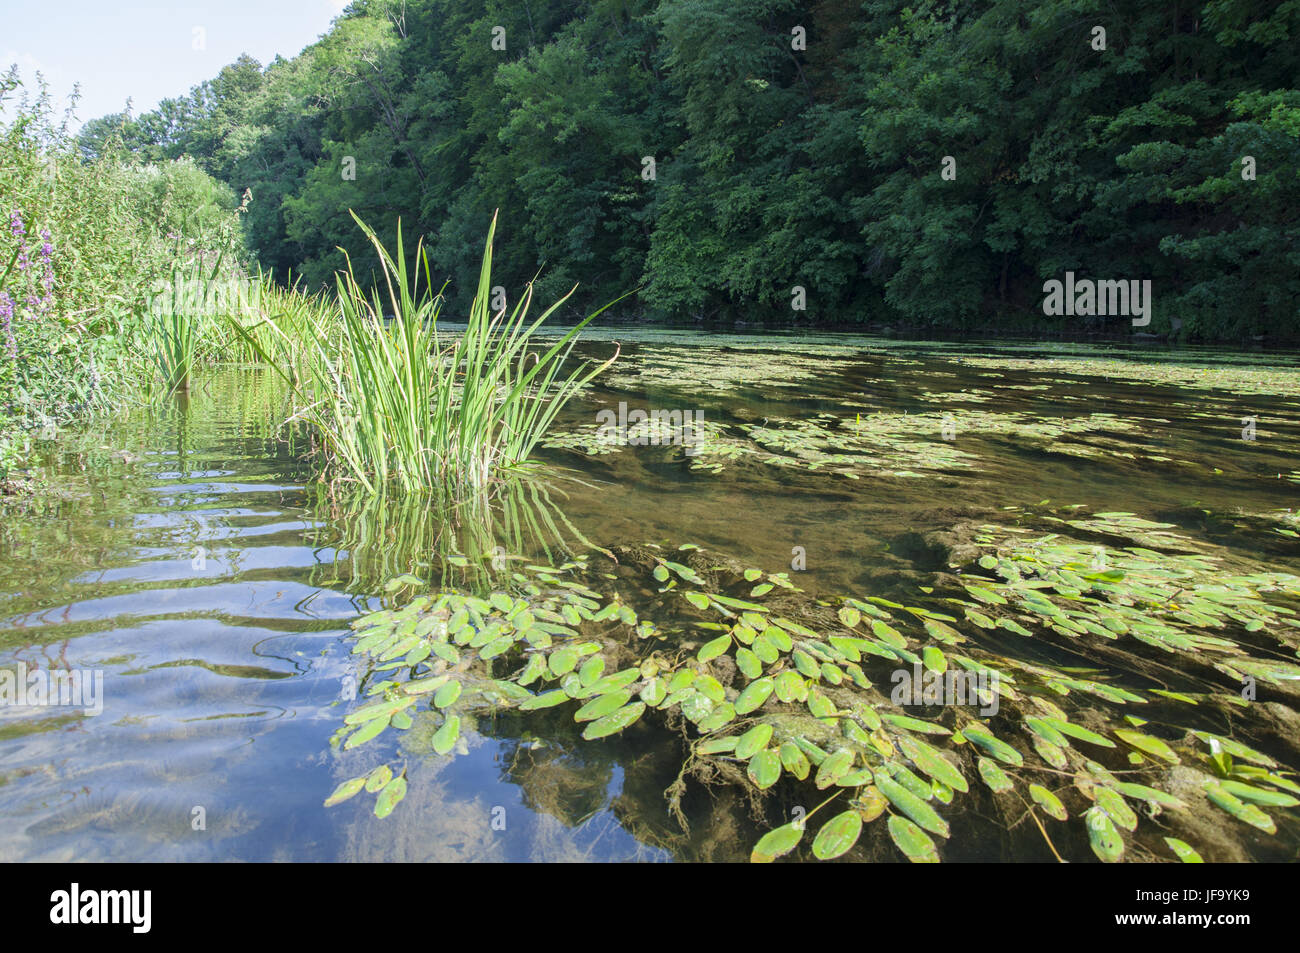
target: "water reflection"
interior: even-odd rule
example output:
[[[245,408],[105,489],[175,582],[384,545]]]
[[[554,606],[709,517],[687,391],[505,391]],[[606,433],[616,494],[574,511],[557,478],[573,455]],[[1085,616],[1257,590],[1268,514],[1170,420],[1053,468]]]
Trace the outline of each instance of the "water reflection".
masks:
[[[1297,571],[1300,553],[1279,516],[1295,505],[1296,484],[1277,475],[1299,472],[1300,413],[1287,394],[1196,392],[1033,366],[998,369],[895,348],[859,355],[835,338],[832,353],[804,355],[786,386],[770,386],[775,356],[696,355],[696,380],[675,379],[673,350],[627,347],[626,378],[595,389],[559,423],[579,428],[616,403],[698,408],[728,427],[835,412],[930,414],[955,407],[1054,418],[1089,410],[1139,421],[1133,432],[1075,443],[1088,457],[1049,451],[1018,433],[960,432],[957,441],[980,465],[914,479],[845,480],[749,457],[717,474],[693,471],[674,448],[649,447],[590,460],[555,450],[546,479],[507,481],[489,498],[438,511],[419,501],[368,503],[317,484],[303,435],[281,429],[286,396],[271,375],[247,368],[214,374],[161,414],[139,411],[83,437],[50,462],[68,497],[51,511],[0,518],[0,665],[104,671],[105,714],[0,707],[0,859],[365,859],[736,859],[746,856],[758,826],[743,786],[690,786],[680,793],[684,830],[664,797],[677,781],[684,746],[671,731],[646,739],[583,742],[569,712],[546,718],[484,713],[464,728],[464,754],[451,760],[431,754],[426,733],[413,729],[384,754],[408,768],[410,791],[398,811],[381,823],[363,798],[326,811],[320,802],[335,785],[377,763],[364,749],[336,754],[328,745],[356,691],[372,677],[351,653],[351,618],[416,592],[414,584],[386,593],[386,581],[405,575],[481,593],[503,585],[526,559],[548,564],[644,541],[695,542],[770,571],[789,570],[793,545],[807,550],[807,570],[798,578],[811,600],[866,591],[902,600],[935,583],[959,528],[999,520],[1006,507],[1056,506],[1129,511],[1172,522],[1198,542],[1225,547],[1235,561]],[[945,858],[1042,857],[1042,839],[1027,822],[993,839],[963,836],[975,824],[956,814]],[[1269,751],[1294,761],[1296,729],[1285,705],[1262,704],[1230,718],[1272,732]],[[1143,663],[1173,688],[1214,686],[1213,677],[1150,650]],[[1099,661],[1006,637],[1032,660],[1097,669]],[[1295,846],[1293,826],[1250,849],[1274,857]],[[1222,731],[1222,710],[1204,704],[1187,725]],[[1238,420],[1248,412],[1259,416],[1257,440],[1244,443]],[[1133,650],[1123,645],[1103,664],[1132,667]],[[664,373],[634,374],[641,356],[658,360]],[[898,859],[886,841],[866,856]],[[766,807],[768,821],[793,807],[783,802]]]

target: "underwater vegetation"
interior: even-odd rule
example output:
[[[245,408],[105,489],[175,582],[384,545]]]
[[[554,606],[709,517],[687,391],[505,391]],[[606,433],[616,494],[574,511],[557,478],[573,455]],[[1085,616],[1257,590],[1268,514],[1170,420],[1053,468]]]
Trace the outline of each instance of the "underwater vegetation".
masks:
[[[435,756],[455,756],[465,726],[500,714],[577,722],[587,743],[633,734],[647,747],[684,739],[681,773],[665,792],[665,811],[687,824],[679,805],[691,785],[739,787],[770,829],[752,843],[751,859],[878,857],[887,844],[897,858],[930,863],[1000,823],[1010,830],[1028,820],[1051,856],[1064,860],[1238,860],[1261,850],[1256,839],[1297,824],[1295,701],[1300,693],[1300,576],[1239,570],[1219,551],[1129,513],[1086,513],[1067,507],[1060,512],[1008,512],[1003,524],[971,523],[950,551],[950,564],[908,604],[867,593],[830,600],[809,597],[785,572],[769,573],[687,543],[673,549],[649,543],[541,566],[512,557],[510,575],[489,592],[445,586],[356,620],[353,653],[367,663],[364,696],[345,716],[332,744],[346,752],[393,732],[422,735]],[[404,765],[386,762],[340,784],[325,802],[331,806],[368,792],[381,819],[395,810],[408,791]],[[425,588],[409,575],[390,583],[399,594]],[[1282,700],[1254,702],[1255,679]]]

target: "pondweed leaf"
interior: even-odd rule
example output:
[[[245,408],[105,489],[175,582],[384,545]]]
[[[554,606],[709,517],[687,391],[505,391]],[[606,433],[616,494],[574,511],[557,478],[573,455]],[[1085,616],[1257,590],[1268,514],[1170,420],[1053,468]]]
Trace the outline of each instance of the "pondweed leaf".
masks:
[[[324,802],[324,807],[331,807],[349,799],[357,794],[364,788],[367,780],[364,776],[347,780],[338,785],[334,791]]]
[[[769,748],[757,753],[750,759],[747,770],[748,778],[760,789],[767,789],[777,782],[781,774],[781,762],[777,751]]]
[[[579,722],[592,721],[613,713],[621,708],[631,700],[631,692],[623,690],[599,696],[582,706],[574,715],[574,719]]]
[[[570,700],[569,696],[562,690],[554,690],[533,697],[521,703],[519,707],[523,711],[535,710],[552,707]]]
[[[811,769],[810,763],[798,746],[791,742],[785,742],[780,746],[779,754],[783,767],[801,781],[806,779]]]
[[[698,652],[697,658],[700,663],[706,663],[724,654],[731,645],[731,635],[724,635],[702,645]]]
[[[697,727],[701,733],[707,734],[718,730],[735,720],[737,713],[732,704],[724,702],[720,705],[715,706],[709,714],[699,721]]]
[[[434,704],[438,709],[446,708],[455,703],[462,693],[462,687],[460,681],[452,679],[438,689],[434,696]]]
[[[1204,862],[1200,854],[1183,841],[1172,837],[1164,837],[1166,843],[1179,859],[1184,863],[1202,863]]]
[[[735,710],[738,714],[744,715],[760,707],[773,692],[774,688],[773,678],[761,678],[750,683],[740,694],[734,702]]]
[[[994,737],[987,729],[975,721],[962,727],[962,735],[969,741],[984,749],[986,753],[1003,762],[1015,766],[1022,766],[1024,757],[1015,749],[1006,743]]]
[[[1095,806],[1086,811],[1084,816],[1092,849],[1098,858],[1105,862],[1117,862],[1122,859],[1124,851],[1124,841],[1107,813],[1101,807]]]
[[[881,718],[894,726],[926,734],[947,736],[952,734],[950,730],[940,725],[907,716],[890,713],[881,713]]]
[[[687,601],[697,608],[703,610],[707,609],[709,605],[709,599],[706,595],[693,591],[684,591],[683,594]]]
[[[1148,754],[1154,755],[1172,764],[1179,764],[1180,760],[1176,753],[1162,740],[1151,735],[1127,729],[1114,729],[1114,734],[1122,740],[1136,748]]]
[[[1186,803],[1175,796],[1154,788],[1139,784],[1127,782],[1118,782],[1115,786],[1118,791],[1134,799],[1151,801],[1164,807],[1177,808],[1187,808]]]
[[[385,591],[390,593],[407,586],[424,586],[425,584],[423,580],[411,574],[406,574],[390,579],[385,585]]]
[[[636,701],[615,712],[590,723],[583,732],[583,737],[588,740],[594,740],[614,734],[623,730],[639,719],[646,709],[644,702]]]
[[[818,789],[824,789],[831,786],[851,769],[854,759],[854,753],[847,749],[840,749],[825,759],[820,765],[815,778],[815,784]]]
[[[460,736],[460,717],[452,714],[433,735],[431,741],[434,751],[441,755],[447,754],[455,745]]]
[[[734,736],[727,736],[718,738],[704,739],[695,746],[696,754],[707,755],[734,752],[738,739]]]
[[[558,676],[566,674],[572,671],[576,665],[579,656],[575,648],[567,645],[551,652],[548,658],[548,665],[553,674]]]
[[[1101,735],[1062,719],[1051,718],[1040,719],[1062,734],[1087,742],[1104,747],[1112,748],[1116,747],[1114,743]]]
[[[822,826],[812,846],[813,853],[818,859],[827,860],[841,856],[855,845],[860,835],[864,823],[856,811],[848,810],[834,817]]]
[[[989,788],[997,794],[1012,789],[1013,783],[997,764],[981,756],[978,760],[978,769],[982,779]]]
[[[908,738],[900,738],[899,745],[905,755],[927,775],[951,788],[964,793],[969,791],[968,783],[957,768],[936,749],[916,739]]]
[[[1046,813],[1058,820],[1063,821],[1068,820],[1068,814],[1063,804],[1057,796],[1040,785],[1036,784],[1030,784],[1028,790],[1032,799],[1043,808]]]
[[[748,648],[739,648],[735,656],[737,667],[750,680],[759,678],[762,673],[762,663],[754,653]]]
[[[407,790],[407,783],[405,777],[398,777],[392,779],[380,792],[376,800],[374,811],[375,816],[381,819],[386,818],[404,797]]]
[[[1129,831],[1135,831],[1138,819],[1135,812],[1127,804],[1121,794],[1109,787],[1099,785],[1094,788],[1094,794],[1097,805],[1101,807],[1119,827]]]
[[[1026,725],[1032,732],[1051,744],[1060,747],[1067,747],[1069,743],[1062,733],[1041,717],[1031,717],[1024,718]]]
[[[383,717],[369,720],[359,729],[347,738],[343,746],[345,750],[351,749],[365,743],[379,735],[389,725],[390,717]]]
[[[414,703],[415,699],[411,698],[404,698],[390,700],[386,699],[366,705],[346,715],[343,722],[347,725],[356,725],[373,720],[382,719],[386,722],[388,717]]]
[[[803,832],[803,825],[800,820],[783,825],[764,835],[752,849],[751,863],[768,863],[792,851],[800,842]]]
[[[1205,786],[1206,795],[1213,804],[1240,820],[1270,834],[1276,833],[1276,825],[1270,817],[1254,804],[1245,803],[1224,788],[1217,782],[1209,782]]]
[[[888,821],[888,829],[892,840],[912,863],[939,863],[939,858],[937,849],[933,841],[920,827],[903,817],[891,814]]]
[[[766,747],[773,734],[773,727],[769,724],[761,723],[747,731],[739,738],[735,750],[736,757],[742,760],[747,760],[760,750]]]
[[[1242,800],[1264,805],[1283,807],[1292,807],[1300,805],[1300,801],[1289,795],[1274,791],[1259,788],[1231,779],[1224,779],[1219,782],[1220,787]]]
[[[949,825],[934,810],[930,805],[895,781],[882,777],[876,777],[876,787],[890,802],[895,807],[922,828],[932,833],[945,837],[949,837]]]

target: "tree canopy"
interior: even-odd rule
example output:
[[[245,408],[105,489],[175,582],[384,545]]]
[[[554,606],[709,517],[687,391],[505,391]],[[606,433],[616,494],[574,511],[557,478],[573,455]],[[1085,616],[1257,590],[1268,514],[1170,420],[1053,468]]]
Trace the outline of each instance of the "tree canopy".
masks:
[[[1294,339],[1300,324],[1300,4],[1270,0],[1105,4],[1091,0],[752,0],[354,0],[324,37],[297,57],[263,66],[245,55],[187,94],[139,117],[111,116],[86,124],[81,148],[96,155],[112,137],[148,158],[192,157],[207,173],[253,198],[244,222],[249,249],[267,268],[320,284],[365,244],[347,209],[388,233],[422,233],[453,300],[471,294],[481,243],[494,209],[501,209],[497,259],[505,286],[516,289],[539,272],[544,297],[581,285],[571,304],[584,309],[640,287],[632,305],[650,318],[719,318],[823,324],[893,323],[917,330],[1126,330],[1125,316],[1045,316],[1043,283],[1070,272],[1100,280],[1151,280],[1155,297],[1151,330],[1195,340]]]

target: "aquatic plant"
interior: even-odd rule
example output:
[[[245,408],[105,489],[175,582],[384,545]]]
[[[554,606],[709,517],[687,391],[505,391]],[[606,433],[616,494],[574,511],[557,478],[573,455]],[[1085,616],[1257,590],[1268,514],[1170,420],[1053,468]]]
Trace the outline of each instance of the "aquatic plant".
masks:
[[[1010,438],[1023,448],[1074,456],[1114,455],[1155,460],[1170,459],[1121,440],[1117,435],[1138,433],[1140,423],[1104,413],[1060,417],[963,409],[950,413],[868,413],[849,418],[826,412],[804,419],[771,418],[760,423],[725,424],[708,420],[701,426],[690,459],[692,469],[716,471],[745,458],[765,464],[840,476],[855,480],[864,476],[919,477],[936,473],[976,469],[981,460],[970,438]],[[593,455],[615,453],[624,446],[600,441],[598,425],[590,424],[574,430],[550,435],[543,445]],[[680,428],[666,429],[654,421],[645,421],[628,435],[642,438],[641,443],[679,443]],[[948,429],[963,436],[964,450],[943,435]]]
[[[962,796],[1011,827],[1028,817],[1053,856],[1076,860],[1080,841],[1104,862],[1133,855],[1199,861],[1200,850],[1231,851],[1232,831],[1210,833],[1206,812],[1218,811],[1267,834],[1278,829],[1274,814],[1300,805],[1300,787],[1276,759],[1241,740],[1251,721],[1229,694],[1197,692],[1182,675],[1177,688],[1149,687],[1173,670],[1140,667],[1120,677],[1010,651],[999,639],[1056,633],[1075,644],[1094,638],[1101,652],[1117,638],[1182,632],[1188,652],[1215,652],[1225,659],[1216,669],[1232,679],[1251,671],[1290,692],[1293,667],[1259,655],[1249,641],[1226,638],[1225,631],[1256,632],[1262,619],[1294,628],[1295,611],[1280,603],[1300,597],[1300,577],[1254,573],[1222,579],[1211,559],[1191,555],[1164,570],[1137,546],[1113,555],[1118,565],[1100,569],[1079,562],[1093,556],[1087,543],[1024,539],[1023,529],[975,528],[974,551],[960,558],[964,571],[998,570],[1004,581],[927,587],[919,606],[871,595],[811,601],[782,573],[764,573],[685,544],[676,553],[653,546],[616,551],[617,564],[584,555],[560,566],[520,566],[508,586],[482,597],[448,588],[357,620],[354,652],[373,663],[365,702],[347,715],[333,742],[349,750],[377,738],[389,727],[409,731],[429,695],[426,731],[439,755],[455,751],[465,718],[478,711],[568,709],[588,742],[615,736],[645,722],[689,724],[690,749],[677,782],[665,794],[677,815],[688,778],[743,785],[762,797],[783,786],[813,794],[821,802],[757,840],[751,859],[769,861],[798,849],[813,816],[830,809],[807,850],[819,860],[844,856],[868,837],[885,837],[912,862],[937,861],[944,841],[982,822],[967,812],[950,822],[939,812]],[[379,794],[374,813],[384,817],[406,791],[393,775],[372,772],[342,782],[326,803],[336,804],[368,789]],[[936,705],[929,688],[953,679],[952,672],[975,677],[971,706]],[[647,575],[658,588],[649,610],[638,613],[608,579],[643,587]],[[903,671],[930,685],[909,702],[875,686]],[[1129,532],[1151,529],[1122,514],[1098,514],[1090,520]],[[1064,823],[1078,817],[1080,835],[1058,834],[1044,822]],[[1178,706],[1196,707],[1195,727],[1178,728]],[[1110,717],[1108,707],[1144,706],[1144,716]],[[1233,704],[1233,723],[1212,717],[1214,704]],[[1280,631],[1278,641],[1294,650],[1295,636]],[[868,835],[880,816],[885,830]]]
[[[200,260],[179,261],[173,266],[170,278],[146,304],[140,325],[141,334],[136,346],[145,363],[155,368],[162,383],[162,393],[167,396],[190,389],[191,377],[198,363],[200,348],[217,322],[215,311],[224,255],[219,255],[211,269],[207,271]]]
[[[332,300],[279,296],[280,308],[259,326],[236,325],[236,332],[292,386],[299,405],[295,418],[305,421],[322,441],[327,466],[338,476],[376,494],[391,486],[408,493],[432,490],[453,498],[482,489],[500,472],[524,467],[560,409],[616,356],[591,368],[585,362],[565,375],[564,367],[581,330],[597,311],[547,345],[537,344],[539,327],[568,297],[560,299],[537,318],[529,319],[533,290],[530,283],[511,311],[490,308],[494,216],[490,226],[469,323],[459,335],[438,334],[443,296],[433,290],[430,264],[422,242],[416,246],[414,275],[409,272],[400,226],[392,256],[374,232],[353,214],[378,256],[388,298],[364,290],[350,264],[337,277],[337,293]],[[263,325],[279,340],[269,347],[252,332]],[[391,308],[391,327],[385,321],[385,308]]]

